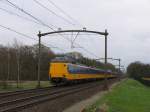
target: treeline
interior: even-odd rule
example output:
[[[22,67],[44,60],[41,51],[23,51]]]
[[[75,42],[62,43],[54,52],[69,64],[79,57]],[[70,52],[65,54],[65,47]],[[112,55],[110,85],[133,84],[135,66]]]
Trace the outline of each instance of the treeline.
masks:
[[[143,78],[148,77],[150,78],[150,64],[146,64],[139,62],[134,62],[130,64],[127,68],[127,73],[128,73],[130,77],[145,83],[146,81],[143,80]]]
[[[29,46],[27,45],[19,45],[16,41],[15,44],[6,46],[0,45],[0,81],[13,81],[30,80],[37,80],[38,61],[38,45]],[[51,60],[51,59],[55,57],[55,54],[47,47],[43,45],[42,44],[41,51],[41,80],[46,80],[48,79],[48,75],[49,63]]]

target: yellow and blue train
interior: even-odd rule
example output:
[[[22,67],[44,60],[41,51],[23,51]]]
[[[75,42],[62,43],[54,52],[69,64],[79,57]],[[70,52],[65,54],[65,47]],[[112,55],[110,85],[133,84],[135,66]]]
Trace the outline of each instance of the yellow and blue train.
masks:
[[[150,81],[150,77],[143,77],[142,79],[146,81]]]
[[[141,81],[140,79],[141,82],[149,86],[150,86],[150,77],[149,73],[145,75],[144,74]]]
[[[55,85],[60,84],[71,82],[79,82],[83,81],[92,80],[103,79],[107,77],[108,78],[114,78],[118,76],[118,73],[115,73],[108,71],[94,68],[81,65],[73,64],[68,62],[62,61],[52,61],[50,64],[49,76],[52,83],[57,84]]]

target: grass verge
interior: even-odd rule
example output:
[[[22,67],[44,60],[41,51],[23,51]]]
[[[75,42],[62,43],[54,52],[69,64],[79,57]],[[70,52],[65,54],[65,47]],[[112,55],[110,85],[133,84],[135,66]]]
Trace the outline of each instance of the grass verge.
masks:
[[[119,85],[115,86],[111,91],[106,94],[101,98],[99,99],[92,105],[86,109],[86,112],[150,112],[150,88],[145,86],[139,82],[131,79],[127,79],[127,80],[122,81]]]

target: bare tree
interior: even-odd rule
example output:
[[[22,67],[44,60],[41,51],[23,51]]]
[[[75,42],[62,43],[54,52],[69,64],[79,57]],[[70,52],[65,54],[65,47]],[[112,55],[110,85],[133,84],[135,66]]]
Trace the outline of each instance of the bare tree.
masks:
[[[6,82],[6,86],[7,88],[8,84],[10,73],[10,50],[9,46],[10,47],[8,42],[7,51],[7,77]]]
[[[1,74],[0,72],[1,76],[1,80],[4,88],[8,87],[7,86],[6,81],[6,76],[7,74],[6,73],[7,69],[6,71],[7,66],[7,62],[6,59],[7,61],[6,55],[7,57],[7,48],[3,46],[0,46],[0,62]]]
[[[3,52],[6,52],[4,54],[8,53],[7,54],[7,57],[5,61],[7,64],[7,75],[5,79],[4,80],[4,88],[7,88],[8,84],[9,77],[10,73],[10,60],[9,47],[9,43],[7,47],[4,48],[8,50]]]
[[[16,59],[17,63],[17,88],[19,88],[20,78],[20,49],[21,43],[20,46],[16,39],[15,38],[14,43],[14,47],[16,50],[16,57],[17,61]]]

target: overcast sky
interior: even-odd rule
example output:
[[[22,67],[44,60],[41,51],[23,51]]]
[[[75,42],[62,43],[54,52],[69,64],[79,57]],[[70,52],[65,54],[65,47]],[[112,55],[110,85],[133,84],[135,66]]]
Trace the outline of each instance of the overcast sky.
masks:
[[[66,16],[47,0],[37,0],[58,15],[57,16],[52,13],[46,10],[40,6],[33,0],[9,0],[14,3],[24,10],[33,15],[56,30],[59,26],[62,29],[81,29],[85,27],[90,30],[103,31],[107,29],[109,33],[108,40],[108,57],[118,58],[122,58],[122,64],[126,66],[130,63],[134,61],[140,61],[146,63],[150,63],[150,53],[149,55],[150,49],[150,40],[149,36],[150,36],[149,32],[150,26],[150,5],[149,7],[150,1],[148,0],[52,0],[57,6],[65,11],[70,16],[75,19],[74,21]],[[56,52],[62,52],[77,51],[82,52],[84,56],[92,58],[104,57],[104,40],[103,36],[93,35],[86,35],[78,36],[75,42],[86,49],[95,55],[91,55],[80,48],[71,49],[70,44],[67,40],[62,37],[55,35],[51,36],[47,36],[42,38],[43,42],[48,44],[47,46],[53,45],[62,48],[66,50],[64,51],[55,48],[51,48]],[[34,20],[28,16],[14,8],[10,6],[6,0],[0,0],[0,17],[0,25],[8,27],[37,39],[37,34],[39,30],[42,32],[53,31],[48,28],[38,24],[34,23],[5,12],[1,9],[5,9],[29,19]],[[32,45],[38,42],[19,35],[4,29],[0,27],[0,44],[12,44],[15,38],[20,42],[24,44]],[[70,39],[72,35],[64,35],[66,39],[66,37]],[[65,20],[59,17],[58,16],[65,18]],[[112,63],[117,64],[117,61]],[[66,23],[66,19],[68,20]]]

